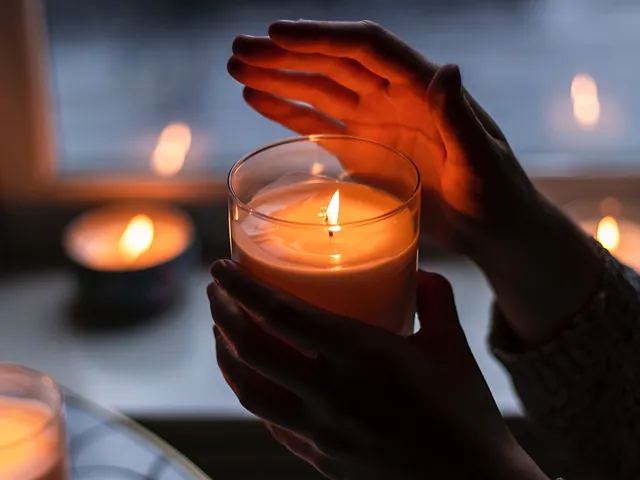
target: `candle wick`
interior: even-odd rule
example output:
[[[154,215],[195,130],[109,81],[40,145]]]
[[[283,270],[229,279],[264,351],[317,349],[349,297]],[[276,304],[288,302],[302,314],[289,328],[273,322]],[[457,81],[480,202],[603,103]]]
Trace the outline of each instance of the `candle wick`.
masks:
[[[323,224],[327,225],[328,221],[328,213],[326,212],[323,219]],[[334,236],[334,232],[331,229],[331,227],[328,227],[328,231],[329,237],[333,237]]]

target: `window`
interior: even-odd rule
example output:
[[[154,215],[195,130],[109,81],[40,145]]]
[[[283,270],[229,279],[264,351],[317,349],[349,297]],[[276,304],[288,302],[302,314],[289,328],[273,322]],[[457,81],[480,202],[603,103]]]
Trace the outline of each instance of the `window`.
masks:
[[[239,33],[265,34],[267,23],[276,18],[371,18],[399,33],[406,41],[436,61],[460,63],[468,87],[502,127],[530,172],[543,175],[600,170],[603,155],[610,155],[605,168],[629,171],[638,168],[632,153],[640,149],[640,139],[633,127],[640,124],[640,105],[635,97],[640,71],[632,60],[639,37],[640,7],[615,1],[550,0],[499,2],[420,2],[413,0],[366,2],[351,0],[344,2],[247,2],[224,4],[214,1],[95,1],[84,4],[62,0],[45,0],[52,63],[51,82],[58,137],[58,173],[148,172],[149,160],[161,130],[171,122],[183,122],[191,128],[192,142],[184,173],[225,173],[234,161],[248,149],[289,134],[285,129],[266,121],[242,104],[239,86],[224,73],[232,39]],[[578,73],[586,73],[594,82],[597,107],[571,101],[571,84]]]
[[[634,51],[640,40],[640,5],[623,0],[541,0],[422,2],[415,0],[332,0],[223,2],[216,0],[94,0],[85,3],[72,0],[43,0],[46,85],[47,98],[30,98],[33,118],[44,118],[48,107],[52,113],[50,124],[42,124],[37,141],[20,136],[20,128],[32,128],[18,110],[27,96],[8,98],[13,120],[0,131],[3,153],[0,159],[0,178],[6,191],[38,192],[48,205],[126,198],[153,198],[181,202],[222,204],[225,197],[224,179],[230,166],[248,150],[292,133],[260,117],[242,102],[240,86],[227,75],[225,68],[234,36],[240,33],[263,35],[269,22],[277,18],[371,19],[385,25],[434,61],[460,63],[467,87],[502,127],[527,170],[560,199],[588,193],[634,192],[640,173],[640,101],[637,91],[640,78]],[[23,12],[37,3],[9,0],[2,7],[13,13],[4,16],[0,62],[16,62],[7,45],[19,56],[43,54],[36,45],[12,42],[38,19]],[[14,75],[13,83],[0,81],[0,90],[25,89],[27,83]],[[157,169],[152,160],[169,155],[169,164]],[[46,149],[50,131],[54,150]],[[596,177],[583,182],[583,176]]]

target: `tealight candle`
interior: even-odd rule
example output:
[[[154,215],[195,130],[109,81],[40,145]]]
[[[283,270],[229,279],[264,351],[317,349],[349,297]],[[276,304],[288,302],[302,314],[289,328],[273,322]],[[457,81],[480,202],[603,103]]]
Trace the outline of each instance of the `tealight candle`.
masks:
[[[61,394],[51,379],[36,372],[13,365],[0,365],[0,478],[4,480],[67,480],[68,476]]]
[[[353,151],[358,148],[356,144],[365,140],[342,136],[316,136],[287,140],[248,155],[233,168],[230,174],[230,223],[232,242],[232,256],[258,277],[326,310],[379,326],[402,335],[412,332],[415,312],[415,274],[417,266],[417,251],[420,183],[417,170],[410,160],[387,147],[368,141],[369,161],[376,162],[375,155],[384,156],[389,163],[387,190],[384,182],[358,182],[357,163],[350,163],[348,173],[331,151]],[[263,162],[267,162],[275,175],[264,175]]]
[[[166,305],[182,290],[184,274],[192,262],[194,253],[194,227],[186,214],[176,209],[157,205],[124,205],[105,207],[92,210],[78,217],[66,230],[63,242],[66,253],[75,266],[81,291],[81,302],[92,309],[111,311],[116,310],[147,310]]]
[[[610,198],[598,203],[592,202],[581,202],[568,207],[568,213],[581,227],[587,233],[600,242],[602,246],[623,263],[635,270],[640,272],[640,224],[630,217],[632,209],[627,205],[624,206],[616,200]]]

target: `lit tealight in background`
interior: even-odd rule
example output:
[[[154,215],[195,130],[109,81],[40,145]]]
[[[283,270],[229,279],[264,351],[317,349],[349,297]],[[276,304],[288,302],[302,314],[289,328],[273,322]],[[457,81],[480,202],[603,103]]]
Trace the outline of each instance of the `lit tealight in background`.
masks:
[[[607,198],[601,201],[586,201],[576,202],[567,206],[567,213],[580,225],[582,229],[597,240],[602,246],[623,263],[635,270],[640,272],[640,226],[636,210],[631,202],[623,203],[613,198]]]
[[[619,153],[623,145],[635,144],[636,137],[628,127],[629,122],[628,102],[625,102],[620,93],[606,76],[602,80],[596,76],[586,72],[572,72],[567,75],[566,80],[553,87],[549,93],[544,122],[545,137],[537,144],[535,129],[531,133],[530,158],[528,167],[529,173],[542,176],[588,175],[609,173],[614,169],[628,169],[629,161],[623,152]],[[603,161],[603,155],[607,156],[607,162]]]
[[[589,130],[596,126],[600,118],[600,101],[598,95],[598,88],[595,80],[588,74],[581,73],[574,76],[571,86],[571,97],[573,105],[573,115],[578,125],[585,129]]]
[[[180,122],[175,122],[169,124],[164,128],[159,137],[151,158],[151,166],[155,173],[162,177],[172,177],[179,173],[183,167],[188,153],[191,147],[192,137],[190,126]]]
[[[193,223],[186,213],[172,206],[131,202],[91,210],[76,218],[68,227],[64,234],[63,245],[76,273],[79,292],[79,303],[83,311],[98,313],[110,315],[114,319],[122,317],[121,313],[142,314],[155,313],[172,303],[182,292],[188,272],[193,265],[196,255],[196,243]],[[150,168],[158,176],[165,178],[175,177],[182,170],[191,145],[191,131],[188,125],[174,121],[164,128],[150,157]]]

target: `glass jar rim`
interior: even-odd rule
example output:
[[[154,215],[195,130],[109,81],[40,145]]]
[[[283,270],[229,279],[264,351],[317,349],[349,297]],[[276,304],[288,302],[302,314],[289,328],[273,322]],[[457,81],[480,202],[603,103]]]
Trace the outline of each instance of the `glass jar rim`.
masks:
[[[21,437],[5,444],[0,444],[0,450],[8,448],[12,448],[21,443],[36,437],[47,430],[57,421],[61,419],[63,411],[63,395],[61,390],[57,383],[50,377],[39,371],[16,363],[12,363],[0,362],[0,374],[7,373],[23,374],[30,379],[41,381],[45,380],[52,383],[46,385],[46,387],[51,389],[54,393],[55,397],[55,403],[53,406],[47,405],[51,410],[51,414],[43,424],[37,428]]]
[[[377,222],[392,217],[407,207],[421,190],[421,179],[419,169],[409,157],[401,152],[389,146],[379,142],[355,136],[340,134],[313,134],[311,135],[290,137],[269,143],[249,152],[239,159],[229,172],[227,180],[227,187],[237,206],[249,214],[265,221],[299,227],[326,227],[317,223],[297,222],[277,218],[260,212],[250,207],[240,199],[232,185],[232,179],[239,168],[252,158],[270,149],[289,144],[303,142],[317,142],[324,139],[344,140],[364,142],[386,149],[402,159],[412,167],[416,175],[416,183],[414,189],[406,200],[402,201],[398,206],[386,212],[371,218],[348,222],[340,223],[341,227],[359,226]]]

